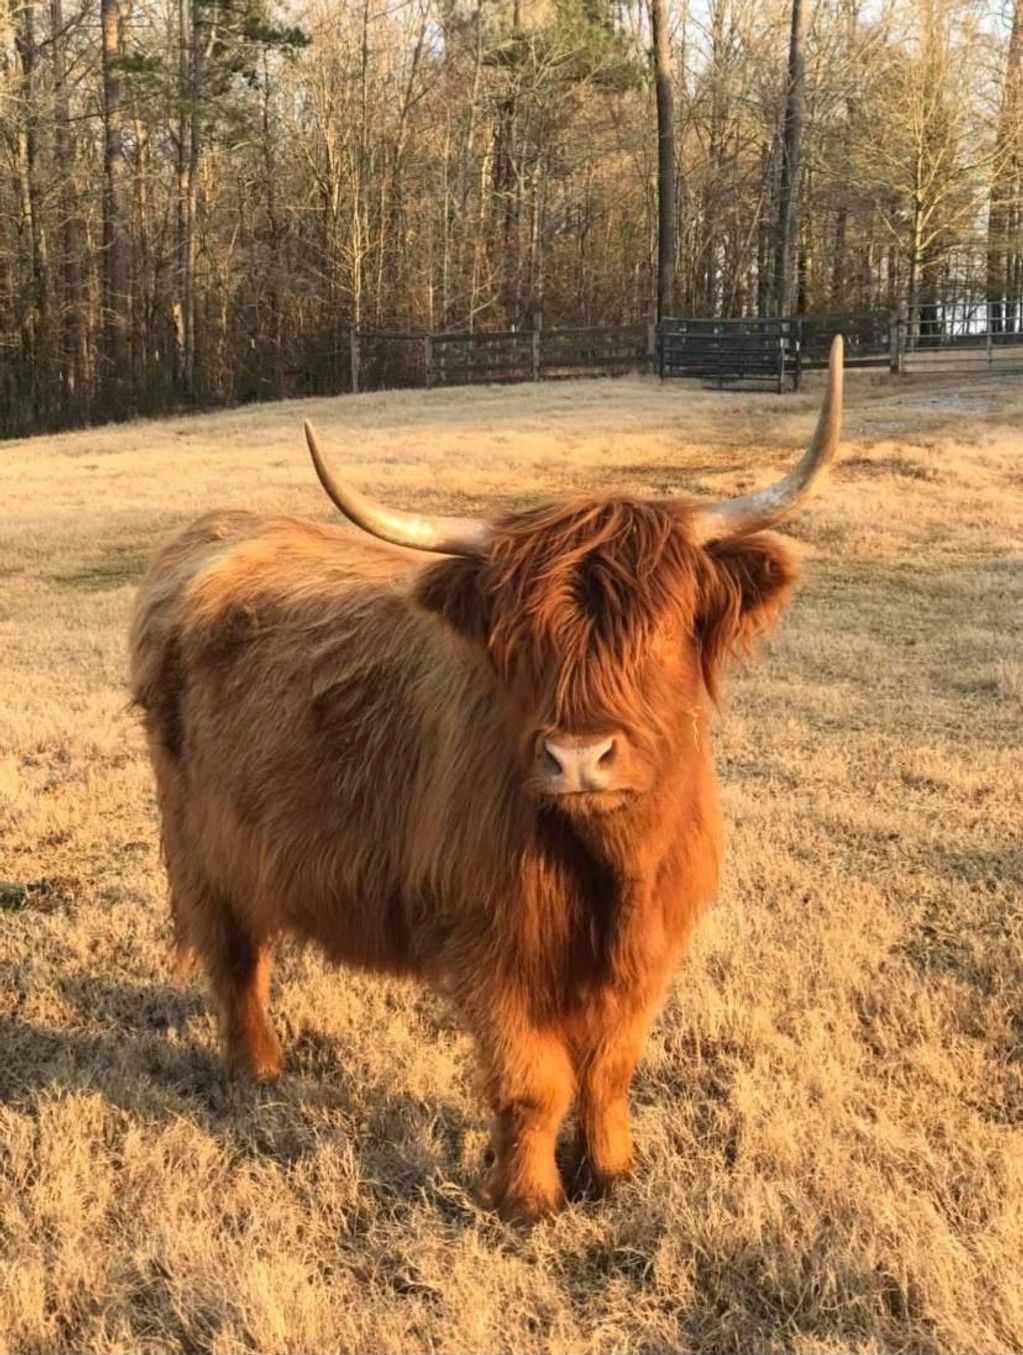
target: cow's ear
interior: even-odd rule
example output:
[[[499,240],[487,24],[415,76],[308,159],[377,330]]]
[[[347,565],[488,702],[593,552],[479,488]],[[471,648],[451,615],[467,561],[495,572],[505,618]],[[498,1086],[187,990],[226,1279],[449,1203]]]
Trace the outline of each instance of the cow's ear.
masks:
[[[465,638],[480,644],[487,644],[488,624],[485,603],[479,586],[480,560],[475,556],[447,558],[422,570],[416,582],[414,596],[417,603],[425,609],[440,616]]]
[[[753,640],[772,626],[786,605],[798,575],[798,566],[790,551],[778,538],[766,535],[756,535],[746,538],[728,538],[708,543],[703,549],[707,564],[703,574],[697,608],[696,628],[705,683],[712,698],[716,700],[720,675],[729,658],[748,650]]]

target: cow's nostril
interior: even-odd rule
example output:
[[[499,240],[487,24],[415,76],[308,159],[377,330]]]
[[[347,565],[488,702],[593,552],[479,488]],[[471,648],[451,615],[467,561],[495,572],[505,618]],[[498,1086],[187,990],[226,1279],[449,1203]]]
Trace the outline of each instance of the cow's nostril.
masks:
[[[616,742],[613,738],[598,758],[598,765],[606,768],[612,766],[617,758],[617,747]]]
[[[550,744],[544,742],[542,760],[543,770],[550,776],[558,776],[562,774],[564,770],[564,766],[561,760],[553,750]]]

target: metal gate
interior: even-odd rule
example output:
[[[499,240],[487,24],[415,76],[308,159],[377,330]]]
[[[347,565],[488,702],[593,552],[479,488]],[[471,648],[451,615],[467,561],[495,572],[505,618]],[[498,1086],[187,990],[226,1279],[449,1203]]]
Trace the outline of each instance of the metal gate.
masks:
[[[1010,308],[1003,300],[924,302],[902,310],[898,323],[898,369],[905,374],[996,374],[1023,371],[1023,318],[1016,304]]]
[[[798,390],[801,370],[800,323],[793,319],[751,317],[739,319],[664,318],[660,323],[658,337],[658,369],[661,377],[695,377],[709,380],[721,388],[727,383],[766,384],[782,392],[788,388]]]

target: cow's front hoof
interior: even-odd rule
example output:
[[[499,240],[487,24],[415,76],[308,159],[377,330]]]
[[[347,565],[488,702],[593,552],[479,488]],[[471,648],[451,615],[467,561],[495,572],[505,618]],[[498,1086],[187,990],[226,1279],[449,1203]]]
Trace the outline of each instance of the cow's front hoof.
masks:
[[[564,1195],[560,1189],[555,1192],[507,1192],[498,1204],[498,1212],[503,1221],[521,1227],[530,1227],[541,1220],[559,1212],[564,1207]]]
[[[505,1175],[494,1168],[481,1191],[484,1206],[497,1212],[502,1220],[513,1225],[528,1227],[542,1219],[558,1212],[564,1207],[565,1199],[560,1179],[555,1183],[531,1188],[509,1187]]]
[[[634,1163],[631,1154],[624,1156],[614,1163],[596,1162],[587,1154],[583,1145],[577,1143],[568,1161],[566,1173],[570,1196],[573,1200],[592,1199],[602,1199],[614,1193],[617,1188],[632,1176]]]
[[[600,1170],[587,1162],[584,1166],[585,1192],[590,1198],[601,1199],[611,1195],[619,1186],[630,1178],[632,1174],[631,1164],[610,1170]]]

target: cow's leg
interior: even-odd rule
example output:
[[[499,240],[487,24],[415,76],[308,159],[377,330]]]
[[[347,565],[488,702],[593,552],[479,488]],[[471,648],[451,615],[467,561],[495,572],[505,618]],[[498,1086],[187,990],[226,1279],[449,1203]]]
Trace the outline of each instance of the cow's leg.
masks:
[[[282,1057],[280,1046],[268,1023],[266,1014],[270,969],[270,953],[266,939],[257,936],[222,894],[206,899],[201,923],[195,941],[219,1006],[226,1061],[231,1071],[262,1080],[272,1080],[280,1074]]]
[[[558,1032],[518,1026],[498,1030],[481,1043],[487,1064],[488,1089],[495,1116],[493,1143],[494,1162],[486,1190],[487,1202],[509,1221],[529,1223],[560,1208],[564,1200],[561,1180],[555,1159],[555,1140],[574,1093],[574,1075],[566,1047]]]
[[[605,1193],[632,1171],[633,1149],[628,1100],[631,1077],[641,1052],[653,1010],[652,1008],[628,1015],[617,1009],[595,1012],[584,1026],[577,1059],[579,1090],[577,1113],[581,1166],[584,1182],[598,1194]]]

